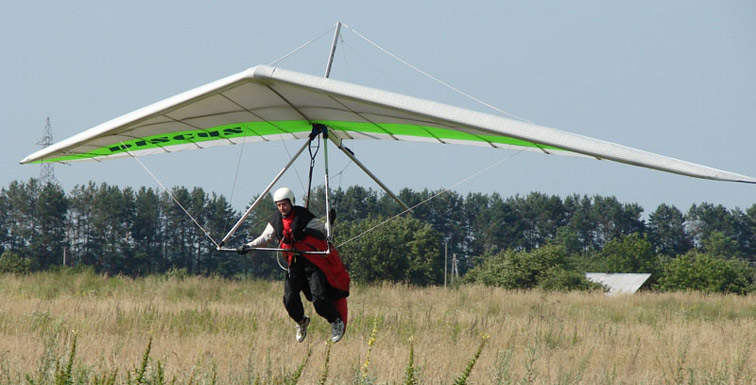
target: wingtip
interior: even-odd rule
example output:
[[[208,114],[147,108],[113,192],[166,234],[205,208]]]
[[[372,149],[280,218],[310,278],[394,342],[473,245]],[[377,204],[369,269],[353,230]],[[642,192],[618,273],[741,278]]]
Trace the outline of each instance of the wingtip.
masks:
[[[35,161],[36,159],[37,158],[33,155],[35,154],[31,154],[29,155],[28,155],[24,158],[20,160],[19,159],[19,164],[22,165],[31,163]]]

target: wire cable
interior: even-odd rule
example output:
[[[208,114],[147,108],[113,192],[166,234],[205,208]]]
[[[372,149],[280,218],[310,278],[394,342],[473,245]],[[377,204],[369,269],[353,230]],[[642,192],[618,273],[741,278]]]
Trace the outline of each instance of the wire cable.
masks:
[[[291,164],[298,182],[302,191],[304,191],[304,185],[302,181],[302,177],[300,175],[296,166],[297,165]],[[293,156],[292,156],[291,152],[286,144],[286,140],[281,133],[281,137],[280,141],[282,144],[289,159],[290,160],[291,160]]]
[[[242,141],[238,159],[237,158],[237,163],[235,168],[234,177],[231,189],[231,193],[229,198],[229,202],[233,202],[233,199],[240,169],[242,158],[246,141]],[[230,217],[227,217],[224,225],[224,229],[228,229],[228,224]]]
[[[449,192],[454,188],[472,179],[520,154],[526,150],[522,149],[514,153],[507,156],[492,164],[445,188],[441,188],[437,193],[401,212],[377,224],[341,243],[336,247],[339,248],[357,239],[362,237],[371,232],[420,206],[430,201],[444,193]]]
[[[178,200],[163,184],[139,158],[133,154],[123,142],[121,142],[122,148],[133,158],[137,161],[140,165],[155,181],[169,196],[196,225],[212,242],[216,247],[216,248],[220,248],[220,244],[216,241],[204,227],[199,223],[195,217],[191,215],[188,211]]]
[[[302,49],[308,46],[314,42],[318,40],[327,34],[334,30],[335,27],[332,27],[322,33],[316,37],[306,42],[298,47],[292,51],[286,54],[280,58],[274,61],[269,64],[271,66],[275,66],[275,65],[293,55]]]
[[[403,64],[425,76],[438,83],[472,100],[495,111],[525,122],[535,124],[531,121],[511,113],[505,111],[465,92],[447,83],[424,71],[401,58],[374,42],[346,24],[342,24],[342,25],[373,46]]]

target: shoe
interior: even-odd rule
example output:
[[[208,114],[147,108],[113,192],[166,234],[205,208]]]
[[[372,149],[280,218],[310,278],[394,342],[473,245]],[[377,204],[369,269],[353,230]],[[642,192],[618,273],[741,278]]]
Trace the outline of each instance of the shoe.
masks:
[[[345,329],[345,325],[341,319],[337,319],[337,320],[331,323],[331,330],[332,336],[331,340],[335,343],[341,340],[344,334]]]
[[[305,316],[303,320],[301,322],[297,323],[296,330],[296,337],[298,342],[302,342],[306,338],[307,332],[307,328],[310,323],[310,318]]]

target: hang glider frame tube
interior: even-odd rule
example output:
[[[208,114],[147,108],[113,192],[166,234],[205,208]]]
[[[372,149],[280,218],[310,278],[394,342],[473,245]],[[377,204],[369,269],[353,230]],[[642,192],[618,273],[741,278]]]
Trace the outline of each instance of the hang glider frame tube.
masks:
[[[393,199],[406,211],[411,211],[410,207],[405,203],[395,194],[381,181],[361,162],[356,158],[352,150],[343,145],[342,141],[338,141],[333,140],[336,145],[344,154],[367,174],[374,181]]]
[[[260,247],[255,247],[247,249],[248,250],[262,251],[285,252],[290,252],[299,254],[316,255],[326,255],[330,254],[331,250],[331,243],[328,241],[329,247],[326,251],[311,251],[307,250],[287,249],[282,248]],[[223,252],[238,252],[237,248],[219,247],[215,250]]]
[[[328,130],[326,126],[318,124],[313,126],[313,135],[317,129],[323,137],[324,163],[325,185],[325,202],[326,222],[329,226],[326,226],[327,238],[329,242],[332,238],[331,230],[332,225],[332,221],[330,209],[330,196],[328,164]],[[329,243],[329,250],[330,248],[330,242]]]
[[[326,210],[327,223],[331,223],[330,213],[330,209],[328,163],[328,158],[327,143],[329,139],[352,161],[356,164],[392,198],[406,211],[410,211],[409,206],[405,203],[374,174],[361,162],[355,157],[353,152],[343,145],[343,141],[339,139],[335,139],[328,134],[328,127],[322,124],[313,124],[313,132],[310,137],[318,132],[323,135],[324,141],[325,175]],[[328,238],[331,239],[329,225],[328,230]]]
[[[333,40],[332,42],[326,69],[324,77],[329,78],[333,62],[338,41],[340,34],[341,26],[341,22],[337,22],[335,29]]]
[[[220,242],[217,249],[221,251],[222,246],[227,242],[242,225],[247,218],[251,213],[259,204],[269,192],[275,184],[291,166],[294,162],[301,154],[309,144],[311,140],[308,140],[297,152],[276,176],[269,184],[266,188],[246,211],[229,232]]]
[[[273,251],[284,251],[305,254],[325,255],[330,253],[332,234],[330,225],[332,222],[330,206],[330,187],[329,183],[328,150],[327,144],[329,139],[351,160],[357,165],[406,211],[411,209],[380,180],[361,162],[356,158],[351,150],[344,146],[341,140],[337,140],[328,135],[328,128],[324,125],[316,123],[312,125],[313,129],[306,143],[300,148],[283,168],[279,172],[247,210],[218,245],[216,250],[221,251],[237,251],[236,249],[224,247],[225,243],[234,235],[243,224],[248,217],[264,198],[278,181],[293,164],[303,152],[318,135],[322,135],[323,139],[324,160],[325,164],[326,223],[330,224],[326,228],[329,248],[325,251],[313,251],[260,247],[251,248],[250,250]]]

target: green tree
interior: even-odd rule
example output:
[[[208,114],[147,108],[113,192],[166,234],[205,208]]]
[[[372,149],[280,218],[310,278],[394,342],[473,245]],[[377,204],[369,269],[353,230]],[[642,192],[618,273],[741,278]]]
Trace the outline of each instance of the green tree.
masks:
[[[728,237],[737,245],[738,251],[734,256],[742,258],[746,256],[756,257],[756,236],[751,225],[751,218],[749,215],[738,208],[737,208],[730,211],[733,221],[732,226],[734,230],[734,233]]]
[[[594,283],[587,280],[583,272],[559,266],[556,266],[548,269],[540,275],[538,286],[541,290],[550,291],[593,290],[598,290],[602,288],[600,284]]]
[[[750,236],[750,241],[747,246],[748,248],[746,254],[752,262],[756,262],[756,204],[751,206],[751,207],[747,209],[743,217],[743,222]]]
[[[170,193],[164,191],[161,195],[161,210],[164,216],[163,226],[165,257],[171,269],[185,269],[191,272],[192,262],[192,248],[191,241],[193,230],[191,220],[184,210],[191,205],[191,193],[184,187],[173,187]]]
[[[606,270],[610,272],[621,273],[651,273],[655,275],[659,270],[659,266],[658,261],[653,251],[652,246],[645,236],[636,233],[625,236],[619,239],[610,240],[601,252],[605,259],[606,263]]]
[[[754,281],[756,277],[756,271],[747,263],[740,260],[724,259],[694,250],[686,254],[673,259],[664,265],[662,274],[658,283],[659,290],[678,291],[694,290],[706,292],[746,294],[754,291]]]
[[[29,258],[32,262],[32,269],[43,269],[62,261],[63,251],[66,243],[65,234],[65,216],[68,202],[60,186],[52,183],[41,186],[38,180],[32,178],[25,182],[12,181],[7,189],[0,190],[0,204],[3,210],[2,219],[3,226],[0,237],[3,243],[3,249],[12,251],[18,254],[23,258]]]
[[[402,213],[406,208],[401,207],[397,201],[392,197],[386,193],[382,193],[379,197],[378,202],[378,210],[376,213],[377,216],[388,217],[394,216]]]
[[[696,247],[700,249],[702,248],[704,240],[709,239],[713,231],[718,231],[729,237],[733,236],[736,230],[734,225],[735,221],[730,212],[724,206],[707,203],[703,203],[699,205],[693,204],[686,215],[686,223],[689,232]]]
[[[207,219],[205,226],[208,232],[218,241],[225,235],[227,231],[235,222],[234,218],[236,218],[240,215],[232,209],[230,204],[224,196],[212,193],[206,207],[207,213]],[[216,272],[225,277],[232,277],[238,272],[243,270],[243,265],[247,262],[247,257],[233,253],[225,253],[217,251],[215,246],[208,237],[203,238],[207,254],[204,265],[205,273]]]
[[[645,233],[645,226],[641,218],[643,210],[638,204],[622,204],[614,197],[608,197],[596,196],[592,197],[572,195],[567,197],[564,201],[566,216],[566,222],[569,230],[566,234],[572,234],[577,242],[582,245],[582,254],[600,250],[611,240],[633,233]]]
[[[58,184],[48,183],[41,188],[34,204],[34,223],[38,230],[34,232],[36,235],[29,246],[32,251],[37,269],[44,269],[62,263],[64,251],[66,244],[66,213],[68,209],[68,201],[63,190]]]
[[[742,255],[738,243],[729,237],[726,236],[723,232],[715,230],[711,232],[708,238],[702,241],[702,250],[708,254],[723,258],[740,258]]]
[[[650,214],[647,228],[649,239],[656,253],[669,256],[675,256],[683,254],[692,248],[692,241],[687,235],[685,231],[685,217],[676,207],[664,204],[660,204],[655,211]]]
[[[7,189],[2,189],[2,193],[5,209],[6,225],[5,235],[6,249],[17,252],[24,257],[32,257],[32,253],[29,247],[36,234],[35,221],[35,203],[38,197],[39,191],[39,185],[36,179],[31,179],[26,183],[15,181],[11,182]]]
[[[489,222],[490,210],[489,212],[490,203],[490,199],[487,194],[477,193],[469,193],[465,199],[463,207],[463,214],[465,218],[465,239],[463,248],[463,252],[469,255],[481,255],[494,248],[490,242],[485,225]]]
[[[548,245],[531,251],[517,250],[506,250],[485,259],[483,263],[470,270],[465,277],[465,281],[503,287],[509,289],[530,289],[538,287],[548,290],[588,289],[594,286],[586,281],[582,273],[576,271],[569,265],[566,251],[563,247],[555,245]]]
[[[95,257],[94,266],[96,270],[107,272],[112,274],[127,271],[130,265],[129,260],[134,252],[129,244],[131,223],[133,219],[134,199],[133,191],[129,188],[122,190],[118,187],[102,183],[95,191],[91,203],[92,207],[91,218],[91,230],[93,241],[91,245],[91,250]]]
[[[583,253],[583,247],[577,233],[574,229],[569,226],[563,226],[558,229],[556,237],[553,242],[553,244],[559,245],[565,248],[566,252],[570,255],[579,255]]]
[[[11,251],[4,251],[0,256],[0,273],[24,274],[28,274],[31,270],[31,265],[32,263],[30,258],[23,257]]]
[[[212,244],[203,231],[209,219],[208,197],[202,188],[194,187],[190,194],[190,200],[189,204],[186,208],[189,214],[194,220],[186,224],[189,226],[187,230],[187,246],[190,271],[198,275],[202,274],[202,268],[209,263],[206,259],[212,249]]]
[[[425,223],[429,223],[437,231],[442,235],[443,242],[448,245],[450,253],[455,253],[462,256],[460,270],[462,272],[466,271],[469,265],[464,256],[465,239],[466,239],[463,210],[464,200],[457,192],[446,190],[430,191],[426,189],[420,192],[415,192],[409,189],[404,189],[399,192],[399,197],[412,208],[412,216]]]
[[[135,195],[134,202],[134,218],[130,230],[136,251],[134,257],[134,264],[133,271],[138,274],[165,272],[168,268],[167,263],[162,254],[161,245],[162,234],[160,196],[151,188],[141,187]]]
[[[566,224],[566,212],[562,200],[557,196],[549,196],[545,194],[535,192],[529,194],[524,198],[517,196],[508,200],[512,209],[516,215],[520,230],[518,246],[512,245],[509,246],[527,250],[531,250],[544,245],[556,239],[558,233],[558,229]]]
[[[516,247],[518,234],[522,231],[510,202],[506,201],[498,194],[494,193],[489,197],[483,194],[469,194],[463,206],[465,221],[465,245],[463,249],[464,254],[475,256],[489,255],[508,248]]]
[[[466,238],[465,230],[465,219],[463,214],[464,200],[458,193],[448,190],[430,192],[430,196],[436,196],[422,206],[426,206],[427,212],[424,217],[418,213],[415,217],[424,222],[430,223],[435,231],[439,232],[442,236],[441,243],[445,243],[448,248],[448,253],[453,254],[457,254],[459,263],[458,268],[463,275],[471,265],[464,252],[464,242]]]
[[[591,251],[599,249],[599,243],[596,238],[596,226],[592,218],[593,206],[591,199],[586,196],[570,195],[564,199],[564,205],[566,214],[567,230],[563,230],[562,235],[568,235],[572,239],[572,243],[579,246],[581,255]]]
[[[591,216],[595,225],[596,238],[599,248],[603,248],[606,243],[614,239],[619,239],[626,235],[645,232],[644,224],[641,217],[643,210],[638,204],[622,204],[614,197],[608,197],[594,196],[592,205]]]
[[[443,259],[441,251],[442,235],[428,224],[411,217],[399,217],[382,225],[380,218],[342,224],[338,231],[338,240],[349,243],[340,248],[341,255],[354,280],[360,282],[393,281],[421,285],[436,284],[442,281],[443,271]]]
[[[332,192],[331,199],[331,204],[337,212],[339,221],[352,221],[365,219],[371,216],[379,215],[380,209],[378,202],[379,198],[377,193],[371,189],[366,189],[360,186],[349,186],[346,191],[338,190]],[[324,204],[325,206],[324,191],[322,188],[317,191],[323,196],[322,200],[317,201],[318,205],[317,211],[311,204],[310,210],[314,213],[318,213],[325,216]]]
[[[93,182],[89,182],[86,186],[79,185],[75,186],[69,194],[69,208],[67,214],[67,237],[69,241],[69,256],[70,262],[66,263],[73,265],[83,264],[93,266],[96,258],[94,253],[101,247],[97,243],[92,224],[93,208],[92,204],[97,188]]]
[[[9,199],[7,195],[7,191],[4,187],[0,191],[0,253],[3,253],[8,244],[9,236],[10,238],[11,211],[11,207]]]

